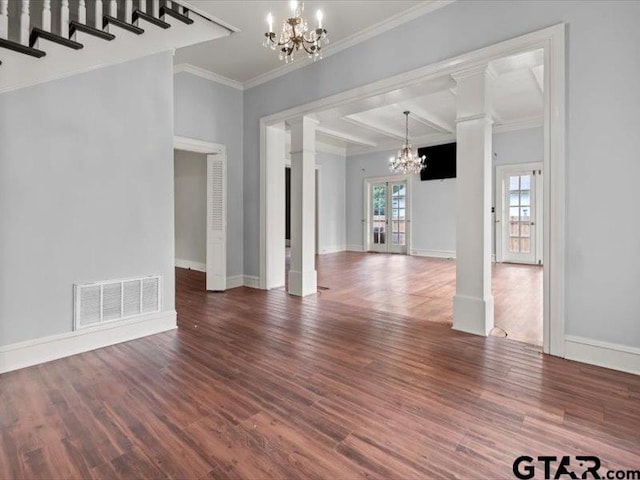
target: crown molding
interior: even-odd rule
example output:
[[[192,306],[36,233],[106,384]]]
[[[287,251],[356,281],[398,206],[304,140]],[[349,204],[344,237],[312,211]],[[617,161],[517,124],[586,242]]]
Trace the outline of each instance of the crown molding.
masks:
[[[437,10],[454,2],[456,0],[426,0],[416,6],[399,13],[343,39],[328,45],[324,50],[323,57],[326,58],[334,54],[370,39],[378,35],[417,18]],[[249,89],[284,75],[300,68],[304,67],[313,63],[312,59],[305,58],[298,61],[283,65],[272,70],[259,75],[243,83],[245,89]]]
[[[188,73],[208,80],[220,84],[231,87],[238,90],[244,90],[244,87],[242,83],[237,81],[191,64],[183,63],[185,64],[179,64],[174,66],[174,74],[181,73]]]

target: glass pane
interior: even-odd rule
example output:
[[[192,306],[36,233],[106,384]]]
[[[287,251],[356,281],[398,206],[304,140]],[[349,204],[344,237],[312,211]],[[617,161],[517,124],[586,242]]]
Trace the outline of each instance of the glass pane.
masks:
[[[518,221],[519,219],[519,211],[518,207],[510,207],[509,211],[510,211],[509,215],[510,217],[510,221]]]
[[[522,175],[520,178],[520,189],[525,190],[530,190],[531,188],[531,176],[529,175]]]
[[[377,216],[385,215],[386,205],[386,187],[381,185],[373,186],[373,211],[374,217]]]
[[[510,222],[510,233],[509,233],[511,237],[516,237],[520,236],[520,232],[519,227],[520,223],[518,222]]]
[[[520,236],[523,237],[530,237],[531,233],[531,230],[530,223],[526,222],[522,222],[520,228]]]
[[[406,209],[402,208],[398,210],[399,214],[398,218],[402,220],[406,219],[405,218],[405,210]]]
[[[376,244],[381,244],[379,245],[385,244],[385,222],[374,222],[373,231],[373,243]]]
[[[511,191],[515,190],[519,190],[519,176],[510,176],[509,179],[509,190]]]
[[[400,233],[399,236],[399,241],[397,243],[400,245],[405,245],[405,233]]]
[[[530,211],[531,213],[530,207],[521,207],[520,210],[520,220],[524,222],[528,222],[531,220],[530,215]]]
[[[515,237],[511,237],[513,238],[510,238],[509,251],[512,253],[519,253],[519,238]]]
[[[524,190],[520,192],[520,204],[524,206],[528,206],[531,205],[530,191],[528,190]]]
[[[528,238],[523,238],[521,239],[520,240],[520,252],[523,253],[530,253],[530,239]]]
[[[517,191],[513,192],[510,192],[509,198],[509,202],[510,206],[518,206],[519,204],[519,192]]]

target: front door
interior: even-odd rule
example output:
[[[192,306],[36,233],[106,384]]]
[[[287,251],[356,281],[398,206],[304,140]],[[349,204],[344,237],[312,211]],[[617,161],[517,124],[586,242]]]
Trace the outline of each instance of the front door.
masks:
[[[405,180],[397,182],[387,182],[371,183],[369,197],[370,201],[369,210],[370,221],[369,226],[369,251],[389,253],[407,253],[407,184]]]

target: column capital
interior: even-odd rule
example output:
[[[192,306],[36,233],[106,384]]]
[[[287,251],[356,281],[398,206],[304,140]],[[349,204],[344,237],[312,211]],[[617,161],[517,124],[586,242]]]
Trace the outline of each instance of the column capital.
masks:
[[[462,80],[481,75],[493,80],[498,76],[493,66],[489,63],[485,62],[478,64],[458,70],[449,75],[458,83]]]

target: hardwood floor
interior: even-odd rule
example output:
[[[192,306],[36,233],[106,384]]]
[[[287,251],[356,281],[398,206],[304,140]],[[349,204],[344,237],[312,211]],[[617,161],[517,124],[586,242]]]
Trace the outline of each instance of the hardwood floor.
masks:
[[[320,290],[319,295],[325,299],[347,304],[367,305],[372,309],[451,325],[453,298],[455,293],[456,275],[454,260],[401,255],[347,252],[316,256],[318,285],[329,290]],[[493,274],[492,288],[494,297],[496,334],[541,347],[543,337],[542,320],[542,268],[537,266],[507,264],[493,264]]]
[[[278,291],[267,292],[240,287],[224,293],[204,293],[204,273],[177,270],[179,329],[0,376],[0,479],[56,479],[175,478],[186,479],[346,479],[513,478],[512,463],[519,455],[598,455],[605,469],[640,469],[640,377],[541,355],[535,347],[506,339],[478,337],[450,330],[449,326],[370,308],[367,304],[326,300],[327,294],[300,299]]]

